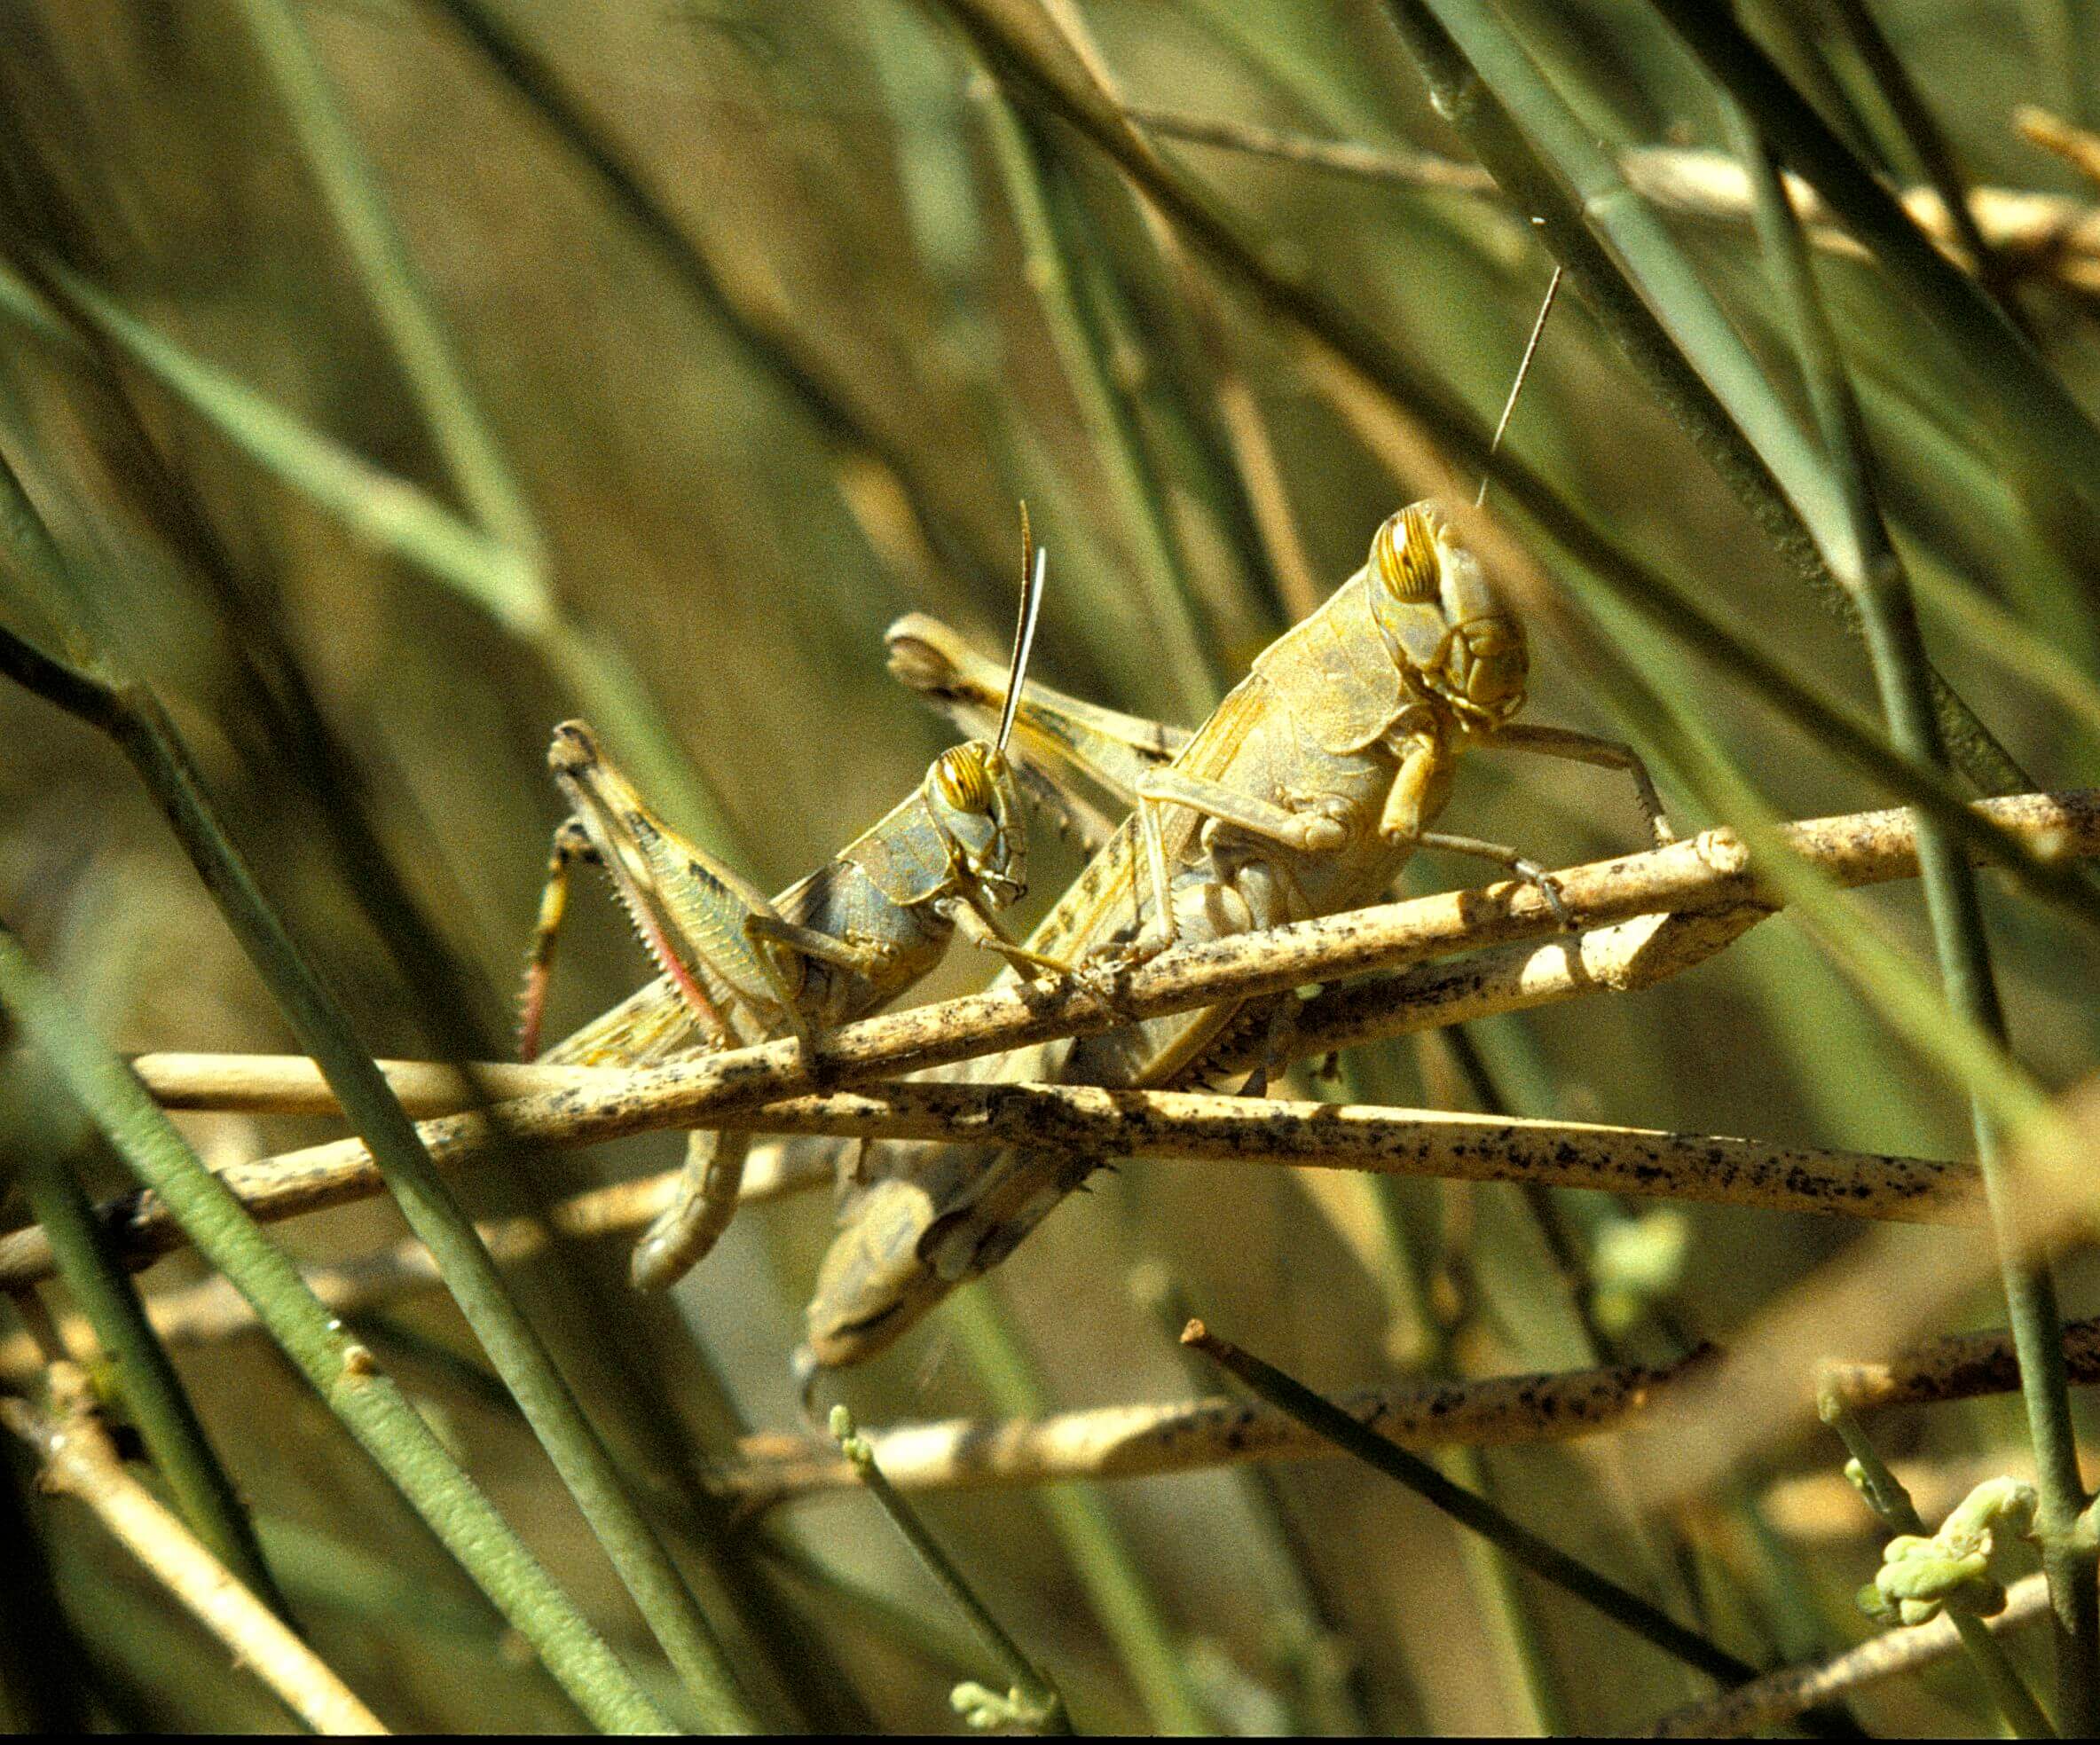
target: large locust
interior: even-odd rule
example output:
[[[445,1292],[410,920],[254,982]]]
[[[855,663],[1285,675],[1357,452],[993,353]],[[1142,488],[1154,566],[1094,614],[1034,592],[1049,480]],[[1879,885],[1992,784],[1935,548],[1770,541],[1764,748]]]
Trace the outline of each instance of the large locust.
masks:
[[[1031,952],[1101,972],[1149,957],[1177,939],[1207,939],[1344,910],[1380,899],[1418,846],[1483,855],[1531,880],[1557,905],[1549,879],[1511,848],[1435,830],[1462,756],[1475,748],[1528,751],[1628,771],[1658,843],[1671,839],[1653,784],[1628,746],[1574,731],[1514,722],[1525,699],[1530,660],[1522,626],[1433,503],[1404,507],[1377,530],[1366,563],[1316,611],[1271,645],[1192,735],[1028,688],[1018,712],[1019,750],[1078,767],[1134,806],[1026,942]],[[881,1352],[953,1287],[998,1263],[1101,1159],[1048,1149],[885,1145],[863,1159],[808,1309],[809,1355],[821,1367],[851,1365]],[[1185,1081],[1229,1026],[1264,1023],[1273,1064],[1284,1056],[1293,995],[1253,1012],[1231,1004],[1145,1020],[1078,1040],[1045,1044],[955,1069],[964,1077],[1152,1088]],[[1011,706],[991,668],[932,621],[915,617],[892,630],[893,662],[908,681],[962,714]]]
[[[890,1003],[937,965],[956,932],[1028,975],[1059,971],[1062,964],[1006,937],[995,916],[1026,892],[1026,819],[1007,747],[1013,711],[1003,711],[991,739],[973,739],[940,754],[911,795],[819,869],[772,899],[666,824],[602,752],[589,727],[572,720],[555,728],[548,762],[573,814],[557,829],[526,980],[521,1054],[534,1058],[554,944],[566,908],[570,868],[579,861],[602,866],[661,975],[545,1054],[549,1063],[641,1065],[697,1050],[728,1049],[793,1033],[814,1053],[825,1032]],[[668,1287],[712,1248],[732,1217],[751,1135],[696,1130],[673,1202],[642,1235],[633,1257],[633,1282],[644,1288]],[[1043,576],[1042,553],[1030,565],[1025,510],[1022,601],[1005,686],[1018,700],[1037,618]]]

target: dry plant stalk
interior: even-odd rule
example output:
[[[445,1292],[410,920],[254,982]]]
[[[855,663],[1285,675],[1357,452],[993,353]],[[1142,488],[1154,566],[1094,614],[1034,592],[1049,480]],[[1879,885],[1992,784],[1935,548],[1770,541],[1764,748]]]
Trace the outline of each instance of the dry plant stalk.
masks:
[[[1029,1419],[956,1419],[866,1431],[886,1475],[901,1490],[984,1488],[1192,1471],[1246,1462],[1328,1458],[1341,1451],[1276,1408],[1239,1397],[1091,1408]],[[1334,1396],[1337,1405],[1378,1433],[1413,1450],[1570,1440],[1633,1427],[1716,1365],[1717,1355],[1709,1348],[1670,1367],[1626,1366],[1368,1388]],[[1840,1395],[1854,1409],[1943,1402],[2014,1390],[2018,1379],[2009,1333],[2002,1330],[1931,1340],[1883,1364],[1839,1366],[1835,1372]],[[854,1486],[854,1472],[830,1444],[798,1436],[759,1435],[744,1440],[737,1461],[717,1469],[711,1482],[742,1507],[753,1509]],[[2074,1382],[2100,1382],[2100,1318],[2070,1324],[2065,1330],[2065,1356]]]
[[[1601,993],[1638,992],[1698,965],[1774,912],[1766,906],[1748,906],[1733,910],[1645,915],[1624,923],[1487,950],[1326,989],[1302,1002],[1288,1041],[1290,1059],[1305,1059],[1380,1039]],[[319,1070],[304,1057],[171,1051],[138,1057],[132,1065],[158,1101],[171,1109],[264,1114],[334,1114],[340,1107]],[[622,1083],[631,1069],[599,1066],[478,1063],[465,1068],[437,1062],[385,1061],[379,1063],[407,1112],[423,1119],[563,1089],[605,1089]],[[1262,1059],[1267,1040],[1257,1031],[1223,1039],[1207,1063],[1221,1073],[1250,1069]]]
[[[1243,1398],[1217,1398],[1109,1407],[1001,1421],[959,1419],[864,1431],[885,1474],[901,1490],[972,1489],[1152,1475],[1253,1462],[1325,1457],[1341,1451],[1273,1406]],[[1360,1390],[1336,1396],[1336,1403],[1370,1428],[1410,1449],[1568,1440],[1616,1428],[1683,1365],[1670,1368],[1634,1366]],[[764,1435],[744,1439],[739,1461],[719,1468],[711,1481],[721,1493],[748,1509],[856,1485],[854,1468],[832,1447],[804,1437]]]
[[[53,1417],[39,1411],[21,1398],[0,1397],[0,1419],[38,1452],[44,1488],[79,1498],[167,1590],[227,1647],[236,1664],[248,1666],[315,1732],[326,1734],[383,1734],[389,1731],[293,1631],[225,1569],[183,1524],[126,1471],[98,1418],[85,1376],[76,1364],[59,1362],[49,1371]]]
[[[675,1168],[579,1193],[548,1208],[544,1216],[524,1215],[476,1222],[476,1234],[499,1264],[516,1264],[544,1252],[554,1239],[582,1240],[631,1232],[649,1224],[674,1200],[682,1170]],[[330,1311],[346,1316],[414,1292],[443,1286],[436,1260],[418,1239],[410,1237],[348,1261],[301,1267],[302,1278]],[[215,1277],[149,1296],[146,1305],[154,1331],[165,1343],[195,1345],[244,1333],[259,1324],[252,1309],[225,1278]],[[0,1379],[19,1382],[35,1375],[55,1350],[85,1356],[97,1349],[85,1317],[68,1314],[36,1335],[26,1331],[0,1339]],[[743,1197],[757,1201],[830,1183],[828,1166],[777,1152],[747,1173]],[[26,1312],[42,1313],[42,1300],[31,1292],[18,1292],[12,1300]]]
[[[1614,1126],[1207,1094],[1041,1083],[904,1082],[786,1101],[720,1117],[731,1129],[759,1126],[790,1134],[875,1139],[1038,1144],[1082,1153],[1336,1168],[1465,1180],[1513,1181],[1701,1199],[1755,1207],[1939,1222],[1967,1222],[1975,1216],[1973,1172],[1964,1164]],[[137,1063],[150,1086],[184,1096],[198,1082],[241,1081],[245,1098],[259,1085],[282,1084],[303,1097],[310,1063],[303,1057],[148,1057]],[[269,1218],[288,1197],[311,1210],[320,1173],[332,1169],[340,1141],[226,1171],[256,1215]],[[788,1151],[756,1154],[776,1167],[753,1178],[752,1198],[769,1198],[830,1178]],[[341,1179],[345,1196],[364,1179],[355,1168]],[[564,1142],[588,1140],[588,1128],[558,1136]],[[423,1063],[386,1063],[419,1074]]]
[[[1663,1716],[1648,1731],[1651,1737],[1731,1737],[1779,1726],[1818,1705],[1842,1701],[1868,1686],[1917,1671],[1962,1650],[1954,1619],[1944,1615],[1922,1626],[1891,1629],[1853,1649],[1819,1661],[1781,1668],[1751,1682]],[[1984,1622],[1994,1635],[2021,1629],[2049,1615],[2049,1600],[2045,1577],[2038,1573],[2010,1584],[2005,1609]]]
[[[1154,134],[1301,164],[1382,184],[1491,199],[1502,192],[1489,172],[1476,164],[1425,152],[1312,138],[1229,121],[1130,108],[1128,116]],[[2100,207],[2070,197],[1982,185],[1968,190],[1967,201],[1980,234],[2011,272],[2048,277],[2087,295],[2100,293]],[[1657,147],[1628,151],[1619,159],[1626,180],[1642,197],[1666,211],[1722,223],[1749,224],[1756,208],[1750,177],[1740,161],[1718,150]],[[2036,108],[2016,114],[2017,129],[2032,142],[2065,157],[2090,176],[2099,159],[2088,135]],[[1817,248],[1858,260],[1868,255],[1837,224],[1811,186],[1789,172],[1784,178],[1789,197]],[[1899,194],[1908,215],[1945,250],[1954,254],[1960,246],[1947,208],[1935,189],[1916,185]]]

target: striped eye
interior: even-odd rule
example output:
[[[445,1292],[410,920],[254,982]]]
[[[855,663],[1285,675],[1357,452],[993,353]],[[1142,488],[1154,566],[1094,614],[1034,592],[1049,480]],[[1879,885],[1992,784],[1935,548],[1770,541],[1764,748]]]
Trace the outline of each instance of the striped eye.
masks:
[[[1385,520],[1373,538],[1371,562],[1388,595],[1404,603],[1435,603],[1439,598],[1440,563],[1436,548],[1436,526],[1428,505],[1413,504]]]
[[[943,753],[935,764],[936,781],[942,798],[948,805],[960,811],[988,813],[992,810],[992,783],[980,751],[975,743],[967,743]]]

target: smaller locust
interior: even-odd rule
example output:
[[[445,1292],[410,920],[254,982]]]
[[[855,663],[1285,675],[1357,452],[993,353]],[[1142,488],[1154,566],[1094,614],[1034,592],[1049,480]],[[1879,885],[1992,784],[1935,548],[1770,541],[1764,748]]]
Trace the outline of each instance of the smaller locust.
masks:
[[[660,976],[545,1054],[550,1063],[637,1065],[794,1034],[814,1056],[824,1033],[892,1002],[938,964],[955,934],[999,955],[1022,974],[1063,973],[1066,966],[1009,939],[995,917],[1026,892],[1026,836],[1019,788],[1006,749],[1015,714],[1009,704],[992,740],[972,739],[940,754],[906,800],[828,861],[773,900],[669,827],[603,755],[586,724],[568,720],[555,728],[548,763],[573,815],[557,828],[525,979],[520,1055],[535,1059],[555,939],[566,910],[571,867],[584,861],[603,868]],[[639,1288],[667,1288],[709,1252],[732,1218],[751,1135],[696,1130],[673,1201],[637,1242],[631,1275]],[[1047,554],[1032,549],[1023,507],[1023,589],[1005,694],[1019,700],[1039,614]]]

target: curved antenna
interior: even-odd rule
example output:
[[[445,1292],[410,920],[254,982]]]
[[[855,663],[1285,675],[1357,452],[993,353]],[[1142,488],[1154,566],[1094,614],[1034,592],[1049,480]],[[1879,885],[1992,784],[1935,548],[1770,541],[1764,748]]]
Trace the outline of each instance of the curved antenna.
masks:
[[[1013,649],[1007,678],[1006,694],[995,745],[995,751],[1003,753],[1013,725],[1037,625],[1045,579],[1047,549],[1033,546],[1025,502],[1021,507],[1023,539],[1023,587]]]
[[[1492,436],[1487,458],[1491,460],[1499,449],[1522,387],[1529,373],[1562,280],[1563,268],[1556,263],[1521,358],[1518,369]],[[1474,507],[1483,507],[1489,486],[1489,476],[1483,472]]]

